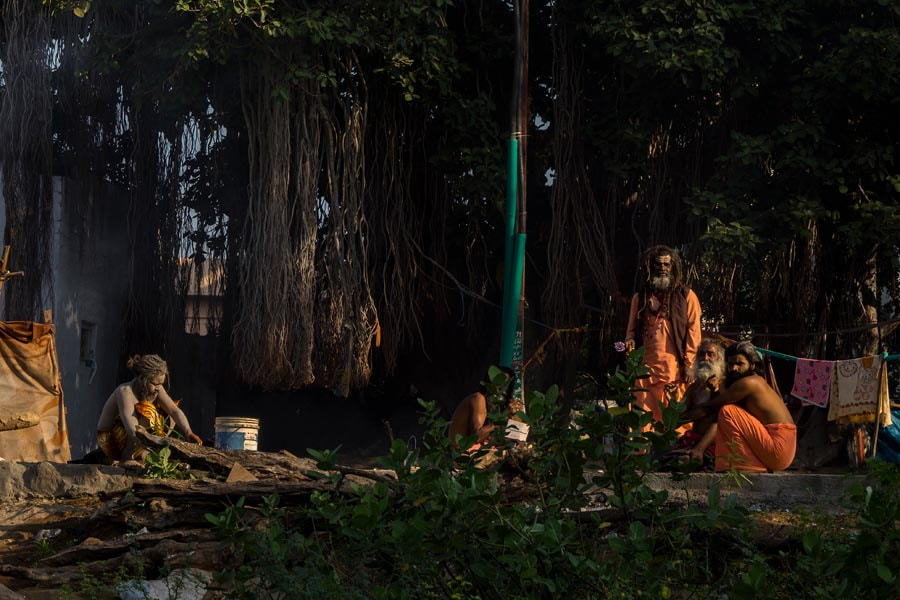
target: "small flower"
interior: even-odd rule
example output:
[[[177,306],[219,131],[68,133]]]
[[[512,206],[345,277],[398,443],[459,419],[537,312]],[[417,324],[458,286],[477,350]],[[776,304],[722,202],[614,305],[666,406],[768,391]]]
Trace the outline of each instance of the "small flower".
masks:
[[[614,343],[614,349],[618,352],[624,352],[626,349],[626,345],[623,341],[619,341]]]

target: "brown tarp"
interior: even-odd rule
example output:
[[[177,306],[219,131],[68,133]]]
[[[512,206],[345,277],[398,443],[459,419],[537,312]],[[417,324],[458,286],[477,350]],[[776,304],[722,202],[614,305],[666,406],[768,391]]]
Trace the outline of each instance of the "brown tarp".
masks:
[[[10,431],[0,431],[0,457],[7,460],[31,462],[45,461],[68,462],[71,457],[65,422],[65,411],[52,324],[42,324],[24,321],[0,322],[0,405],[5,413],[36,413],[39,417],[39,424],[29,428]]]

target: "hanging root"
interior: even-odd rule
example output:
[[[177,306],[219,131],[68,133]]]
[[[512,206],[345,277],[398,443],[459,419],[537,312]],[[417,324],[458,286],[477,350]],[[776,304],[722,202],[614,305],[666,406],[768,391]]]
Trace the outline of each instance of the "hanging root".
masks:
[[[296,389],[317,381],[342,395],[368,382],[370,344],[376,328],[375,309],[368,283],[365,244],[366,225],[362,205],[366,187],[362,138],[365,126],[366,101],[364,81],[349,56],[343,65],[342,89],[321,88],[313,81],[293,85],[289,100],[279,98],[274,91],[285,84],[277,75],[247,64],[242,72],[242,101],[249,139],[250,195],[240,249],[238,306],[233,332],[233,363],[241,380],[266,388]]]
[[[48,9],[28,0],[5,0],[0,3],[3,31],[2,62],[5,85],[0,108],[0,157],[6,213],[5,243],[12,247],[8,269],[24,271],[24,276],[6,287],[6,319],[36,320],[44,307],[52,306],[50,278],[51,233],[55,225],[52,219],[52,148],[51,143],[52,121],[52,105],[49,62],[50,34]]]

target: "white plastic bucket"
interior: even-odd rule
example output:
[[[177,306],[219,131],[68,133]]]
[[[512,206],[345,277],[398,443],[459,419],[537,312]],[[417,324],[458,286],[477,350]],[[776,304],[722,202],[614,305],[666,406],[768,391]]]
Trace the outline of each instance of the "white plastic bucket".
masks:
[[[222,450],[244,450],[257,451],[258,444],[259,419],[243,417],[215,417],[215,448]]]

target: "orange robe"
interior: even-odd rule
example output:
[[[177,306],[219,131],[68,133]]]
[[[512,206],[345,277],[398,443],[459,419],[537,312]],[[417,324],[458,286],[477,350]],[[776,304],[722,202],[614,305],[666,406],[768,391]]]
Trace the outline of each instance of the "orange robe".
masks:
[[[726,471],[733,467],[739,471],[750,471],[759,472],[783,470],[792,464],[796,451],[797,429],[794,423],[777,423],[765,425],[743,408],[734,404],[722,406],[719,413],[716,440],[716,472]]]
[[[636,405],[652,412],[656,421],[662,421],[662,406],[668,406],[668,401],[664,392],[666,384],[673,383],[678,385],[677,398],[681,398],[686,387],[682,378],[677,351],[672,333],[672,324],[668,318],[659,318],[645,311],[643,318],[643,344],[645,349],[644,362],[650,370],[649,378],[637,381],[637,385],[644,390],[635,392]],[[691,289],[686,296],[687,320],[688,325],[684,355],[684,373],[692,367],[701,339],[701,307],[696,295]],[[632,299],[626,335],[626,339],[635,339],[636,329],[638,325],[639,294],[635,294]]]

